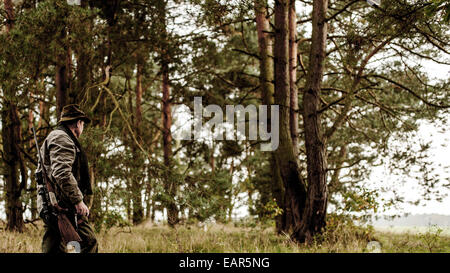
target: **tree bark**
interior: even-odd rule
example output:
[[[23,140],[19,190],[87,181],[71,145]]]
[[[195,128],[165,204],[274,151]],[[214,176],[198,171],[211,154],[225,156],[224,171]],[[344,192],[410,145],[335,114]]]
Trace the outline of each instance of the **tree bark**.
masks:
[[[141,143],[141,132],[140,128],[142,121],[142,112],[141,108],[142,100],[142,92],[143,94],[142,85],[142,63],[138,55],[136,59],[137,61],[136,88],[135,91],[136,95],[135,108],[135,131],[139,142]],[[144,219],[144,211],[142,203],[142,194],[141,196],[143,175],[142,176],[140,171],[136,176],[132,178],[132,186],[134,195],[133,198],[133,224],[137,225],[141,223]],[[133,143],[133,156],[135,162],[142,162],[142,157],[139,150],[135,143]]]
[[[325,143],[321,128],[320,114],[318,111],[320,107],[320,96],[326,50],[327,25],[326,18],[328,0],[314,0],[313,4],[312,27],[312,37],[310,53],[310,60],[308,71],[307,80],[303,96],[303,119],[305,135],[305,145],[307,158],[308,190],[308,194],[302,221],[295,229],[291,237],[300,242],[311,242],[314,235],[321,232],[326,224],[325,219],[328,199],[327,182],[326,176],[327,172],[327,164]]]
[[[298,89],[296,85],[297,77],[297,28],[296,15],[295,0],[290,0],[289,5],[289,69],[290,105],[290,127],[292,142],[293,147],[295,156],[298,158],[299,149],[298,144],[299,123],[298,118]]]
[[[268,106],[268,112],[267,125],[268,131],[271,131],[270,125],[271,121],[270,113],[271,113],[270,105],[274,104],[274,88],[273,81],[274,75],[273,60],[271,56],[273,53],[272,43],[269,35],[270,27],[269,19],[267,18],[266,5],[267,5],[266,1],[260,0],[255,0],[255,7],[256,21],[260,62],[260,85],[262,100],[263,104]],[[276,229],[279,234],[286,229],[284,218],[285,220],[284,193],[283,182],[281,178],[279,168],[273,151],[270,156],[269,161],[272,172],[272,194],[278,207],[283,210],[283,214],[276,216]]]
[[[142,69],[143,65],[139,59],[139,56],[137,59],[137,65],[136,86],[136,103],[135,120],[135,124],[136,132],[137,136],[140,136],[140,128],[142,121],[142,105],[141,107],[142,101],[143,92],[142,83]]]
[[[21,156],[19,148],[21,144],[21,127],[17,105],[15,101],[16,94],[14,88],[11,84],[5,84],[3,88],[4,90],[3,103],[1,112],[2,122],[2,143],[3,149],[2,154],[2,158],[4,162],[4,174],[6,193],[6,204],[7,230],[22,232],[24,231],[23,211],[23,207],[21,199],[21,191],[27,181],[22,181],[22,184],[19,184],[19,169],[21,169]],[[11,31],[14,25],[15,16],[13,4],[11,0],[4,0],[4,5],[6,12],[6,20],[7,18],[6,28],[7,34]]]
[[[81,51],[77,53],[76,81],[74,84],[74,89],[71,95],[71,100],[75,103],[80,103],[82,99],[85,95],[87,89],[91,82],[91,71],[89,63],[89,56],[85,52]]]
[[[275,97],[275,104],[279,105],[280,113],[279,119],[280,123],[279,128],[279,146],[275,153],[278,164],[285,189],[285,207],[287,215],[286,224],[287,230],[300,223],[306,197],[306,192],[304,183],[300,175],[298,163],[295,153],[291,137],[290,124],[290,108],[289,51],[289,22],[288,18],[289,8],[289,1],[275,1]]]
[[[39,102],[39,112],[40,114],[38,122],[38,129],[42,128],[44,124],[45,118],[49,116],[46,114],[48,109],[47,109],[46,105],[43,100],[44,100],[44,96],[42,96],[41,100]],[[46,135],[48,134],[43,134]],[[47,125],[48,127],[48,124]]]
[[[165,175],[165,181],[164,185],[168,199],[166,204],[168,221],[169,226],[174,227],[179,222],[178,209],[175,201],[175,197],[177,193],[177,186],[171,175],[172,169],[171,167],[172,163],[172,138],[171,129],[172,121],[171,108],[170,93],[169,72],[170,54],[168,50],[169,45],[168,38],[166,18],[166,14],[167,2],[165,1],[161,3],[160,10],[160,17],[162,29],[161,40],[160,44],[161,58],[162,92],[163,93],[162,104],[163,141],[164,163],[167,168]]]
[[[14,7],[12,1],[13,0],[4,0],[4,6],[6,13],[6,30],[8,34],[14,26],[15,15],[14,12]]]
[[[56,89],[56,100],[57,120],[59,121],[63,107],[68,104],[68,89],[69,85],[68,78],[68,73],[70,69],[68,68],[69,62],[68,64],[69,59],[66,53],[57,57],[57,62],[55,79]],[[66,28],[64,27],[60,35],[62,40],[66,35]],[[66,48],[63,52],[67,52]]]
[[[172,146],[172,137],[171,133],[172,117],[171,112],[170,91],[168,69],[168,63],[163,62],[162,67],[162,76],[163,78],[162,83],[163,97],[162,101],[163,121],[163,140],[164,162],[165,166],[167,166],[165,186],[167,194],[168,194],[170,199],[167,205],[168,219],[168,223],[171,227],[175,225],[179,222],[178,215],[178,210],[174,200],[177,192],[176,186],[170,175],[171,170]]]
[[[84,97],[86,93],[87,88],[92,84],[92,77],[93,77],[91,65],[91,57],[86,49],[84,49],[90,45],[86,45],[86,47],[79,47],[78,50],[75,47],[74,51],[76,58],[76,79],[73,84],[73,88],[71,94],[71,101],[75,103],[80,103]],[[94,24],[94,21],[91,17],[90,19],[83,21],[82,25],[77,26],[78,29],[86,29],[88,30],[92,28]],[[90,9],[89,2],[88,0],[80,0],[80,6],[85,9]],[[110,53],[107,57],[110,58]]]
[[[37,187],[36,180],[34,175],[30,175],[30,189],[35,189],[31,192],[30,201],[30,205],[31,219],[36,219],[38,215],[37,210],[37,196],[36,191]],[[30,92],[31,94],[29,101],[30,101],[30,108],[28,111],[28,127],[27,125],[28,132],[31,132],[34,121],[34,115],[33,111],[34,105],[34,99],[32,98],[33,92]],[[34,148],[35,144],[32,138],[28,143],[28,147],[30,150]],[[31,174],[35,174],[35,169],[36,167],[32,164],[28,164]],[[37,82],[37,79],[34,80]]]
[[[149,181],[147,181],[145,196],[145,202],[146,206],[145,213],[145,218],[146,220],[151,219],[151,203],[152,197],[151,182]]]
[[[94,192],[92,197],[91,198],[91,204],[87,204],[90,210],[90,214],[89,217],[90,221],[94,222],[95,223],[102,223],[103,221],[103,216],[101,204],[102,200],[102,196],[100,194],[99,190],[95,188],[96,182],[96,173],[95,171],[96,165],[95,163],[88,167],[90,168],[89,169],[91,181],[91,183],[94,186],[93,192]]]
[[[17,107],[13,102],[4,100],[2,114],[2,138],[3,148],[4,174],[6,186],[6,204],[7,230],[23,232],[24,227],[23,216],[23,208],[20,196],[21,196],[21,187],[19,183],[20,155],[19,147],[20,143],[20,122]]]
[[[65,63],[64,65],[57,65],[56,70],[56,74],[55,78],[56,84],[56,99],[57,109],[56,107],[57,115],[57,120],[59,121],[61,115],[62,109],[67,103],[67,91],[66,93],[67,88],[66,69]]]

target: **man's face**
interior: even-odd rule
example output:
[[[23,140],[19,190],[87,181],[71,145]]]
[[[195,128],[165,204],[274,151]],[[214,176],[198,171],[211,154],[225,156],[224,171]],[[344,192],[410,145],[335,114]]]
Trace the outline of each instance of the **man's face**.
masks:
[[[75,133],[78,139],[80,137],[84,129],[84,121],[82,120],[78,120],[77,125],[75,129]]]

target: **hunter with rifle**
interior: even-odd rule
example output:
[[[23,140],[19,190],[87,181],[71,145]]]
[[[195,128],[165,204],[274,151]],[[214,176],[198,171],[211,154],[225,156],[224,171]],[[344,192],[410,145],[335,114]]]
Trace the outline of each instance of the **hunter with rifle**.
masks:
[[[42,243],[42,252],[47,253],[65,252],[71,246],[78,245],[81,252],[98,252],[98,245],[94,232],[88,222],[89,210],[86,204],[92,195],[92,188],[90,180],[87,158],[78,140],[84,129],[84,124],[91,123],[89,119],[77,104],[71,104],[64,107],[61,113],[61,117],[58,123],[59,126],[48,135],[40,148],[35,137],[39,158],[39,164],[36,175],[38,187],[38,211],[45,224],[45,231]]]

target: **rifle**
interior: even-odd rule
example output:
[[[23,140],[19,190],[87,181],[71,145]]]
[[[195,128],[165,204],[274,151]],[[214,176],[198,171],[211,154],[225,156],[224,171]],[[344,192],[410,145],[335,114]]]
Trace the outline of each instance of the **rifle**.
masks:
[[[58,204],[54,190],[46,171],[39,147],[34,126],[33,124],[32,128],[38,154],[38,158],[41,165],[41,171],[36,172],[36,183],[41,186],[38,192],[42,199],[43,207],[39,215],[47,226],[56,229],[57,226],[63,241],[66,246],[73,242],[81,242],[82,240],[67,216],[68,209],[63,208]],[[75,214],[75,225],[77,224],[76,213]]]

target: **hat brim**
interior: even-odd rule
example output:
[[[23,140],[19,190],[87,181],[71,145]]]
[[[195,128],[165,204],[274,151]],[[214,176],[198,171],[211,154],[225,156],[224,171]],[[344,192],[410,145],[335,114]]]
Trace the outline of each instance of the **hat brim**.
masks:
[[[60,120],[58,123],[61,124],[61,123],[70,121],[77,120],[79,119],[84,121],[87,125],[88,124],[91,122],[91,119],[86,116],[80,116],[76,117],[65,117],[61,119]]]

